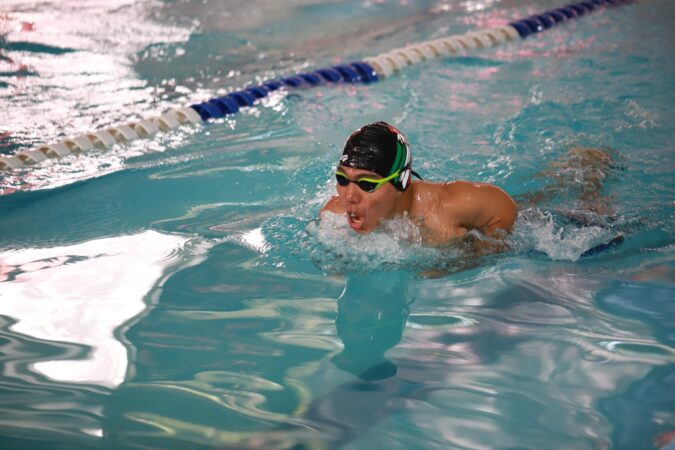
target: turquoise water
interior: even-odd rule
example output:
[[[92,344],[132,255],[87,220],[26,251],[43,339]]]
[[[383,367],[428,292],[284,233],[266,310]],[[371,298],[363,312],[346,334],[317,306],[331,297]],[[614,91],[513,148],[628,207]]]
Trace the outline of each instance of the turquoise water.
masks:
[[[156,138],[0,175],[0,441],[3,449],[129,448],[444,449],[672,449],[675,420],[675,260],[673,220],[675,112],[674,11],[669,0],[656,0],[605,10],[524,41],[475,54],[419,65],[380,83],[299,90],[276,96],[235,117],[161,135]],[[250,82],[373,55],[409,43],[500,24],[562,3],[493,1],[227,2],[114,1],[41,3],[9,0],[0,14],[0,152],[7,155],[36,144],[202,100]],[[547,187],[556,195],[534,206],[523,202],[508,252],[468,264],[462,251],[430,249],[406,239],[409,224],[396,222],[367,237],[354,236],[340,223],[316,223],[317,212],[334,191],[332,171],[343,142],[353,129],[374,119],[397,123],[412,143],[415,169],[430,181],[464,179],[494,182],[519,199]],[[577,146],[611,149],[616,168],[606,172],[601,193],[607,214],[587,214],[573,178],[560,189],[537,175]],[[600,252],[591,251],[619,236],[625,240]],[[586,215],[586,226],[568,217]]]

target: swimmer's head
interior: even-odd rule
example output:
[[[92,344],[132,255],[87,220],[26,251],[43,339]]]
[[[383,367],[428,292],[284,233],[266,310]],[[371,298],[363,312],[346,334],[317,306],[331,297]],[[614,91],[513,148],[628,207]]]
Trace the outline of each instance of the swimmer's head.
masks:
[[[340,166],[366,170],[377,174],[385,178],[395,175],[389,182],[399,191],[404,191],[410,186],[412,161],[411,154],[407,140],[401,132],[391,125],[384,122],[376,122],[364,126],[356,131],[348,138],[339,162]]]
[[[405,137],[395,127],[383,122],[378,122],[364,126],[352,134],[346,142],[336,173],[338,201],[346,213],[349,225],[357,232],[364,233],[372,231],[382,220],[400,213],[406,208],[404,203],[406,194],[410,194],[411,174],[419,177],[411,168],[411,154]]]

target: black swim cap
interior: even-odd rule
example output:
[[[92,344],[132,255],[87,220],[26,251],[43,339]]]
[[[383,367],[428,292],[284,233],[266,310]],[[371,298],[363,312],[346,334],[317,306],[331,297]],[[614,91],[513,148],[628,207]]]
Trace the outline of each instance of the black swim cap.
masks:
[[[339,164],[343,166],[371,171],[385,178],[400,170],[400,175],[390,181],[398,190],[403,191],[410,185],[412,159],[407,140],[401,132],[391,125],[384,122],[376,122],[364,126],[353,133],[346,142]]]

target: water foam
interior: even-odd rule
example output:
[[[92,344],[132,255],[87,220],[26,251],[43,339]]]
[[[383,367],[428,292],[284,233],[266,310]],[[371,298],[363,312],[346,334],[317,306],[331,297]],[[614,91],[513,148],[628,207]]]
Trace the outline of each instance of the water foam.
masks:
[[[521,212],[511,239],[512,245],[515,250],[540,252],[545,254],[552,260],[576,261],[588,251],[598,246],[606,243],[616,236],[616,232],[610,227],[600,225],[603,221],[599,218],[588,226],[583,226],[573,223],[567,223],[553,212],[536,209],[530,209]]]
[[[378,228],[367,234],[360,234],[350,228],[344,215],[325,212],[320,221],[313,222],[308,228],[308,233],[316,239],[316,245],[312,253],[315,263],[324,269],[356,271],[389,270],[422,270],[446,268],[466,254],[461,248],[433,248],[424,245],[420,229],[405,214],[382,222]]]
[[[471,239],[459,239],[441,247],[432,247],[425,244],[419,227],[406,215],[383,221],[375,230],[366,234],[357,233],[349,225],[344,215],[324,212],[320,219],[300,218],[295,215],[275,216],[265,221],[257,232],[265,243],[265,251],[261,253],[261,264],[269,264],[277,267],[309,262],[325,274],[336,273],[370,273],[381,271],[401,270],[422,273],[430,271],[437,273],[450,273],[466,269],[483,263],[488,264],[486,257],[480,257],[472,251]],[[497,257],[526,253],[542,254],[552,260],[576,261],[591,250],[609,242],[619,234],[616,224],[588,211],[572,211],[565,214],[558,212],[534,208],[520,211],[513,233],[506,238],[507,250]],[[473,229],[469,234],[472,239],[487,239],[480,233]]]

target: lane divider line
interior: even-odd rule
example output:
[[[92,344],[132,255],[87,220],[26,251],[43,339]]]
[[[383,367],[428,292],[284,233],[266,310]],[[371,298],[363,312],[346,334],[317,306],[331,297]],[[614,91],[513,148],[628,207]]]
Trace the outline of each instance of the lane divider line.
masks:
[[[426,41],[390,51],[358,61],[315,70],[269,81],[185,107],[172,108],[160,115],[115,125],[62,140],[56,143],[38,145],[33,149],[20,151],[11,156],[0,156],[0,170],[10,170],[42,162],[49,158],[60,158],[89,151],[95,148],[108,149],[117,144],[125,144],[138,139],[148,139],[161,132],[167,132],[182,126],[194,125],[213,119],[218,119],[255,105],[259,100],[280,89],[289,90],[341,83],[372,83],[393,76],[407,67],[437,58],[448,57],[465,54],[522,39],[583,16],[601,7],[616,6],[633,2],[633,0],[588,0],[566,5],[512,22],[504,26],[473,31],[464,34]]]

